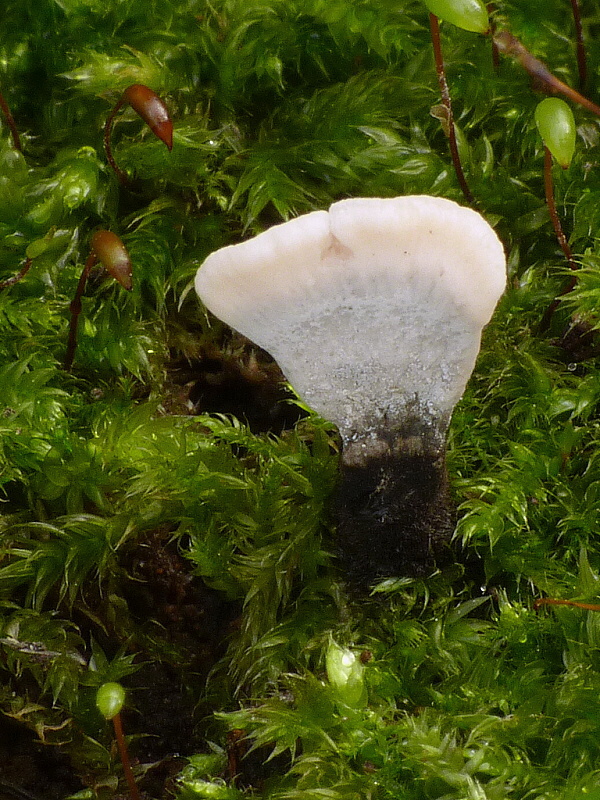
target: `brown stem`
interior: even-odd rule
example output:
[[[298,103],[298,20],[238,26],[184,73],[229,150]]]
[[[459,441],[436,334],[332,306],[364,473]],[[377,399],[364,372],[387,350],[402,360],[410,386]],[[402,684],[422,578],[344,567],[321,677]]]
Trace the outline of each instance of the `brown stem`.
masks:
[[[544,184],[546,201],[555,233],[559,244],[564,254],[570,269],[574,271],[578,269],[571,250],[564,232],[557,212],[554,192],[554,188],[552,176],[552,156],[548,148],[545,146],[544,167]],[[567,285],[560,291],[559,295],[550,305],[544,314],[539,327],[542,332],[548,328],[551,318],[560,303],[560,298],[571,291],[576,284],[577,278],[573,275]]]
[[[578,92],[554,76],[542,62],[531,54],[519,40],[508,31],[503,30],[496,33],[493,38],[501,52],[516,59],[521,65],[540,86],[545,91],[552,94],[560,94],[572,101],[582,106],[597,116],[600,116],[600,107]]]
[[[18,130],[9,107],[2,93],[0,93],[0,108],[2,109],[12,136],[14,148],[21,152],[22,152],[22,147]]]
[[[443,104],[446,110],[448,129],[449,145],[454,169],[463,194],[469,203],[475,204],[475,199],[468,186],[462,167],[456,137],[450,94],[445,74],[445,70],[441,46],[438,17],[429,12],[430,28],[439,87]]]
[[[544,183],[546,200],[552,222],[557,239],[571,270],[577,270],[577,265],[574,260],[573,255],[564,232],[557,212],[554,191],[552,175],[552,156],[548,148],[545,146],[544,169]]]
[[[534,602],[533,609],[537,611],[541,606],[545,605],[568,606],[594,611],[600,611],[600,605],[596,604],[559,599],[547,598],[540,598]]]
[[[33,262],[31,258],[27,257],[25,261],[23,267],[14,275],[4,281],[0,282],[0,290],[7,288],[19,282],[27,273],[31,267]]]
[[[245,729],[234,729],[227,734],[227,772],[229,781],[235,786],[238,782],[240,770],[239,768],[241,759],[246,755],[248,748]]]
[[[580,12],[579,0],[571,0],[571,4],[573,13],[576,35],[577,49],[577,60],[579,76],[579,87],[582,92],[587,82],[587,63]]]
[[[133,800],[142,800],[131,768],[126,741],[124,736],[119,712],[112,719],[115,735],[120,756],[130,795]]]
[[[97,258],[96,254],[92,252],[88,257],[79,279],[73,299],[70,305],[71,316],[70,321],[68,341],[63,367],[67,372],[71,369],[77,345],[77,335],[78,321],[82,308],[81,298],[83,294],[90,272],[96,262]]]
[[[129,178],[125,172],[118,166],[113,156],[110,140],[115,117],[118,112],[128,101],[126,95],[123,94],[112,110],[106,121],[104,128],[103,142],[106,158],[121,184],[126,185],[129,183]]]
[[[495,22],[493,18],[493,13],[495,10],[495,2],[489,2],[486,6],[488,14],[490,18],[490,24],[489,33],[491,37],[492,45],[492,63],[495,71],[497,71],[499,67],[499,52],[498,47],[494,39],[496,28]]]

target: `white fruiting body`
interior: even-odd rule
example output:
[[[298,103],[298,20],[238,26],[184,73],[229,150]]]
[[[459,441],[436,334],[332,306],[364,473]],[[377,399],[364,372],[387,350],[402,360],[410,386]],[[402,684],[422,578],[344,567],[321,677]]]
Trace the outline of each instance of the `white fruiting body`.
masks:
[[[489,224],[476,212],[445,199],[422,195],[387,199],[349,199],[274,227],[244,243],[222,249],[209,256],[196,276],[196,290],[207,307],[217,316],[269,352],[307,405],[338,425],[343,442],[339,484],[332,503],[337,520],[338,553],[351,583],[363,587],[390,575],[424,575],[447,558],[454,527],[454,515],[445,466],[446,433],[452,410],[464,391],[478,354],[482,328],[488,322],[506,283],[504,248]]]
[[[203,302],[215,315],[268,351],[301,397],[318,413],[337,424],[345,442],[382,425],[394,427],[410,410],[438,420],[443,429],[470,376],[479,350],[481,330],[490,318],[506,283],[505,253],[494,231],[479,213],[445,199],[426,196],[409,196],[390,199],[362,198],[339,201],[325,211],[313,212],[276,226],[243,243],[221,249],[208,257],[196,276],[196,289]]]

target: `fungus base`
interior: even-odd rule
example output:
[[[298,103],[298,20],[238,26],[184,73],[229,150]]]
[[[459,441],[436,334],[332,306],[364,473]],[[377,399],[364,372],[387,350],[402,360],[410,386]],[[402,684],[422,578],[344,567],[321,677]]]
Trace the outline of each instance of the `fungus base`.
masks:
[[[334,509],[337,523],[338,551],[350,584],[364,588],[380,580],[395,576],[419,577],[429,574],[437,564],[447,563],[451,558],[450,543],[455,525],[455,511],[450,495],[445,459],[445,440],[428,428],[424,430],[416,422],[394,433],[382,430],[361,445],[360,458],[356,457],[356,441],[345,446],[340,463],[341,479],[335,498]]]

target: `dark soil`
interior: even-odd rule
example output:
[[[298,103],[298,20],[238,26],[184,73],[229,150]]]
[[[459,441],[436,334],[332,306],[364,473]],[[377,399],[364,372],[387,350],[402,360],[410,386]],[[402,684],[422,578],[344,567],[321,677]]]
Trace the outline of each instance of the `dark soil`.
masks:
[[[34,733],[21,724],[5,716],[0,716],[0,800],[62,800],[67,796],[83,789],[83,785],[74,772],[67,755],[59,747],[42,745]]]
[[[289,402],[293,396],[285,387],[284,378],[278,366],[268,354],[237,334],[220,351],[213,346],[205,347],[193,358],[180,358],[172,363],[169,372],[171,387],[168,409],[170,413],[205,414],[217,413],[234,416],[246,424],[256,434],[268,432],[280,435],[285,429],[290,429],[306,414],[296,405]]]

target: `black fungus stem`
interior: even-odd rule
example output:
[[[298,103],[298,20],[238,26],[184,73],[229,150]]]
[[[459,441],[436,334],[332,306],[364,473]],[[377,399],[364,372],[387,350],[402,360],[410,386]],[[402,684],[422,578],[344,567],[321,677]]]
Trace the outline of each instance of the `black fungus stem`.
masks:
[[[23,267],[14,275],[4,281],[0,282],[0,290],[2,290],[18,283],[27,273],[31,267],[33,262],[31,258],[26,258]]]
[[[577,49],[577,60],[579,76],[579,87],[582,92],[584,90],[587,82],[587,63],[579,3],[579,0],[571,0],[571,4],[573,13],[576,35]]]
[[[455,525],[455,509],[451,495],[446,467],[446,421],[407,415],[401,425],[370,430],[368,436],[344,441],[340,464],[340,480],[332,502],[337,524],[338,553],[348,578],[348,586],[359,594],[376,582],[399,575],[417,577],[431,574],[435,567],[452,560],[451,541]]]
[[[564,232],[557,212],[554,192],[554,188],[552,176],[552,156],[548,148],[545,146],[544,165],[544,184],[546,201],[555,233],[559,244],[564,254],[570,269],[574,271],[578,269],[571,250]],[[576,284],[577,278],[573,275],[570,281],[561,291],[545,312],[540,325],[540,330],[545,331],[548,327],[552,316],[560,303],[560,298],[571,291]]]
[[[2,93],[0,93],[0,107],[5,117],[12,136],[14,146],[18,151],[22,152],[22,147],[18,130],[10,109]]]
[[[456,136],[450,94],[446,77],[439,30],[439,21],[436,15],[429,13],[430,27],[439,87],[443,105],[446,110],[450,151],[455,172],[463,194],[469,203],[474,204],[475,199],[468,186],[462,167]]]
[[[68,343],[63,366],[66,371],[70,370],[72,365],[77,345],[77,335],[78,321],[82,308],[82,304],[81,299],[91,270],[97,259],[96,253],[91,252],[85,264],[79,279],[73,299],[70,305],[71,316],[70,321]]]
[[[103,142],[106,158],[121,184],[126,185],[129,183],[129,178],[125,172],[118,166],[112,154],[111,141],[111,135],[115,117],[118,112],[128,101],[125,92],[114,107],[107,119],[104,128]]]

